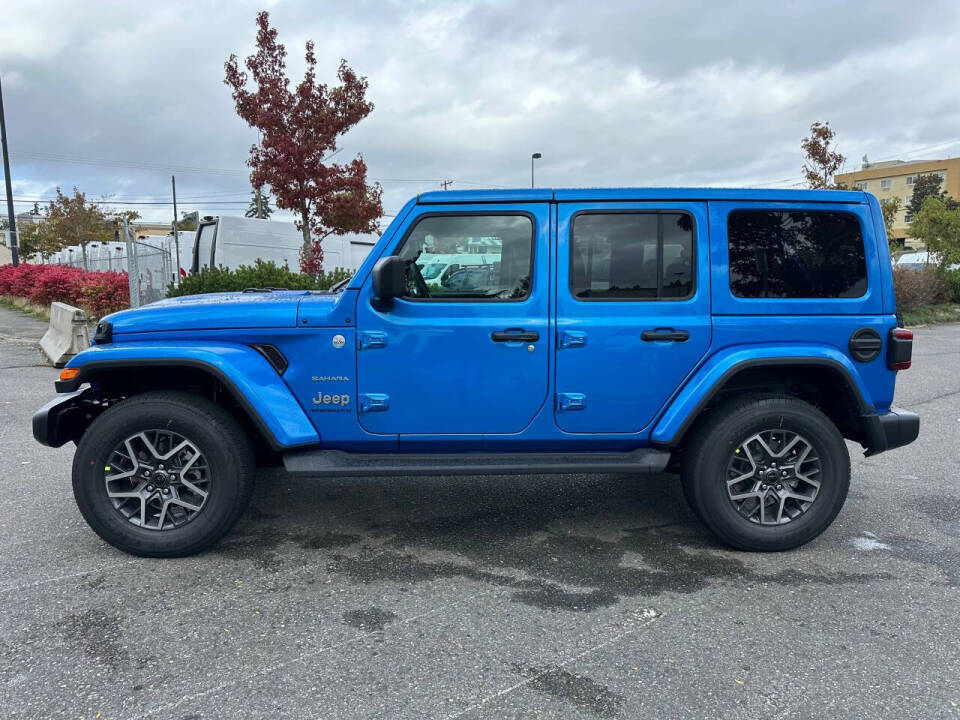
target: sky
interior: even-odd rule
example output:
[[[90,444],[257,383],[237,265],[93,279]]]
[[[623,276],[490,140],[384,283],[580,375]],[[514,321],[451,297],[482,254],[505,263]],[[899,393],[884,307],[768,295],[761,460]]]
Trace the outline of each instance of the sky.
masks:
[[[179,209],[226,215],[243,214],[250,191],[246,158],[257,133],[236,116],[222,66],[232,52],[244,58],[253,51],[256,12],[265,8],[288,51],[288,70],[295,83],[302,76],[304,41],[315,41],[319,80],[334,83],[341,57],[368,79],[375,110],[341,140],[338,160],[363,155],[371,178],[383,184],[385,224],[410,197],[451,180],[453,189],[530,186],[530,153],[543,153],[535,171],[538,186],[802,186],[800,143],[813,121],[829,121],[849,170],[859,168],[863,154],[872,161],[960,156],[960,3],[955,1],[791,2],[602,1],[434,2],[303,1],[19,2],[0,0],[0,63],[17,212],[72,187],[140,211],[145,220],[170,221],[170,174],[176,174]]]

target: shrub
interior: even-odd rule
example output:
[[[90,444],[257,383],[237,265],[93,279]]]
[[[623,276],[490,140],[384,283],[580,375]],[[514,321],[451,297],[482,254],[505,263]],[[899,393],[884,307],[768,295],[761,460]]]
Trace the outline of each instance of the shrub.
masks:
[[[129,307],[130,303],[129,294],[129,282],[127,274],[114,271],[87,273],[84,279],[81,304],[89,310],[95,316],[100,317]]]
[[[300,290],[317,290],[328,289],[335,283],[352,276],[351,272],[342,268],[337,268],[316,278],[312,276],[294,272],[285,266],[279,266],[270,260],[266,262],[259,259],[252,266],[242,265],[235,269],[215,269],[201,268],[200,272],[182,278],[179,286],[169,285],[167,296],[176,296],[235,291],[241,291],[248,288],[278,288]]]
[[[85,272],[79,268],[51,265],[22,264],[15,268],[11,265],[0,266],[0,295],[10,295],[25,298],[36,304],[46,306],[53,302],[62,302],[85,309],[91,317],[99,317],[129,306],[129,290],[127,274],[118,272]]]
[[[25,296],[32,302],[39,305],[46,306],[53,302],[63,302],[75,306],[80,305],[82,281],[82,271],[76,268],[57,266],[40,266],[41,270],[34,274],[34,285]]]
[[[902,312],[909,312],[922,305],[930,305],[943,303],[951,301],[951,288],[948,282],[946,273],[933,264],[923,267],[920,271],[904,268],[893,268],[893,278],[898,310]]]
[[[960,269],[945,270],[945,277],[951,292],[953,302],[960,303]]]

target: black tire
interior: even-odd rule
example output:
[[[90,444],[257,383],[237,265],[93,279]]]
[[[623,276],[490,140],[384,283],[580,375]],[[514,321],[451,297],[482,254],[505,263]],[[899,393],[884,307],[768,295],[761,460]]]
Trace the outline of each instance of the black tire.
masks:
[[[238,422],[222,407],[201,396],[192,393],[160,391],[146,393],[121,401],[100,415],[85,432],[78,444],[73,463],[73,490],[80,511],[92,529],[106,541],[125,552],[144,557],[179,557],[198,553],[212,546],[232,528],[248,505],[253,489],[255,466],[249,440]],[[115,448],[134,433],[150,430],[172,431],[189,439],[202,453],[209,467],[209,493],[200,510],[182,526],[160,530],[140,527],[127,520],[114,506],[107,494],[105,483],[105,465]]]
[[[799,547],[821,534],[832,522],[843,506],[849,489],[850,469],[849,454],[842,436],[830,419],[813,406],[789,395],[750,396],[729,401],[711,412],[695,430],[687,441],[682,474],[684,493],[697,515],[722,540],[735,548],[751,551],[783,551]],[[734,452],[749,438],[768,429],[784,430],[803,436],[814,447],[820,463],[818,494],[801,515],[783,524],[762,525],[747,518],[736,509],[727,492],[728,465]]]

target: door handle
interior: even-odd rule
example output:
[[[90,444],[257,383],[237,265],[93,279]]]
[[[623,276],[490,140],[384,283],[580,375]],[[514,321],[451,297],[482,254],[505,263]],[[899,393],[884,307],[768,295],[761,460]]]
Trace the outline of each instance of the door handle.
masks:
[[[535,331],[524,331],[521,329],[507,329],[507,330],[491,333],[491,339],[495,342],[523,342],[532,343],[539,341],[539,332]]]
[[[658,328],[654,330],[646,330],[641,333],[641,339],[644,341],[667,341],[684,342],[689,339],[689,332],[684,330],[674,330],[671,328]]]

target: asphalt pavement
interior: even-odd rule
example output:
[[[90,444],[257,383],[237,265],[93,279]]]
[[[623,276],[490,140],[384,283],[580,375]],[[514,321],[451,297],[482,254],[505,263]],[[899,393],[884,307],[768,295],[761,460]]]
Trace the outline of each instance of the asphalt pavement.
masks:
[[[0,308],[0,716],[7,718],[705,718],[960,718],[960,324],[916,330],[913,369],[899,374],[897,403],[922,415],[921,437],[913,445],[866,459],[853,444],[853,480],[847,505],[825,535],[796,552],[751,555],[725,549],[691,516],[673,474],[650,477],[590,476],[294,480],[275,470],[261,472],[250,511],[217,549],[181,560],[138,560],[106,545],[83,523],[69,487],[72,446],[49,450],[32,441],[31,413],[52,396],[55,374],[33,345],[44,325]]]

